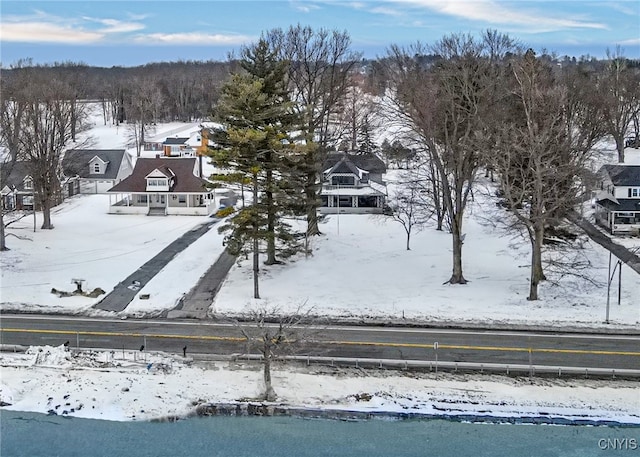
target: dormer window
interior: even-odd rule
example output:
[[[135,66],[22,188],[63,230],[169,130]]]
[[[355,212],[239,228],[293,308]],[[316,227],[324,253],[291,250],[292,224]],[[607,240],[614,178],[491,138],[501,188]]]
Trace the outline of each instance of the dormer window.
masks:
[[[23,181],[25,190],[26,189],[33,189],[33,179],[30,177],[25,177],[24,181]]]
[[[335,185],[344,186],[353,186],[355,185],[355,181],[354,176],[345,176],[335,175],[333,176],[332,177],[331,184],[335,186]]]
[[[95,174],[99,174],[101,170],[100,169],[100,165],[97,161],[93,166],[93,173]]]
[[[166,178],[149,178],[147,181],[147,187],[167,187],[168,183]]]

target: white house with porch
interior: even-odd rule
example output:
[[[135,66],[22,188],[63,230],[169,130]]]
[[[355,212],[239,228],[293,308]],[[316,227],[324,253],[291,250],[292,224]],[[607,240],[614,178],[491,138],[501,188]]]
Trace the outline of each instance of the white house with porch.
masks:
[[[606,228],[613,234],[640,234],[640,165],[603,165],[599,171],[600,181],[600,189],[596,195],[595,208],[596,221],[602,226]]]
[[[383,176],[386,171],[385,163],[373,154],[359,154],[335,153],[329,155],[323,165],[320,213],[381,213],[385,205],[385,200],[387,195],[386,184],[383,180]]]
[[[110,203],[109,213],[114,214],[178,215],[199,215],[206,216],[212,214],[216,210],[215,199],[215,191],[207,186],[208,182],[200,177],[198,173],[197,158],[179,158],[157,157],[155,158],[139,158],[136,162],[133,173],[108,191]]]

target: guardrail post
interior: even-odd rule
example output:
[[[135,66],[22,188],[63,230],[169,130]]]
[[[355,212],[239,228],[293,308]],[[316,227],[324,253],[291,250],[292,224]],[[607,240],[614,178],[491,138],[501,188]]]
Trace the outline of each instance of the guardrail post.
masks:
[[[433,347],[434,347],[435,355],[435,372],[437,376],[438,370],[438,342],[434,342]]]

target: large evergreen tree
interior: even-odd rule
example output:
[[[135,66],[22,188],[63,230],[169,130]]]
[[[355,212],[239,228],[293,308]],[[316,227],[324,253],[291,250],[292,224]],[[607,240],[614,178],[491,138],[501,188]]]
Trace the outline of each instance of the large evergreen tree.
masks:
[[[290,203],[300,187],[295,186],[294,155],[290,153],[294,146],[289,133],[295,128],[295,118],[288,95],[286,81],[287,63],[278,59],[276,51],[263,39],[256,44],[242,49],[241,72],[233,75],[228,83],[223,86],[221,98],[216,110],[216,118],[223,126],[214,132],[214,138],[219,147],[213,154],[217,163],[228,167],[241,174],[250,182],[252,202],[221,227],[219,231],[228,232],[225,238],[228,248],[236,254],[252,252],[254,279],[254,298],[260,298],[258,282],[260,243],[266,242],[266,264],[278,263],[277,254],[287,255],[292,252],[291,246],[296,243],[283,217],[291,212]]]

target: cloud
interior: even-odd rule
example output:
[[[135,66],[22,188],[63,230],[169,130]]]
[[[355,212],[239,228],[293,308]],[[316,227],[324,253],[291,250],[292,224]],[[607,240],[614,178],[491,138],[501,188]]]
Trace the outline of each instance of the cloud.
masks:
[[[626,40],[619,41],[618,44],[625,46],[633,46],[640,45],[640,38],[636,37],[637,38],[633,38]]]
[[[537,12],[527,11],[523,8],[511,9],[496,1],[490,0],[458,1],[454,0],[388,0],[394,3],[417,7],[422,7],[446,15],[493,24],[498,24],[528,29],[532,26],[537,32],[579,28],[596,29],[608,29],[605,24],[568,18],[554,18]]]
[[[291,7],[296,10],[305,13],[309,13],[313,11],[321,9],[320,8],[320,6],[316,4],[309,2],[302,2],[294,0],[289,1]]]
[[[35,43],[39,42],[44,43],[88,44],[97,42],[104,38],[105,34],[95,31],[89,31],[79,28],[51,23],[32,21],[34,22],[2,23],[0,29],[0,41],[9,42],[24,42]]]
[[[6,42],[49,43],[76,44],[92,44],[104,40],[109,34],[128,33],[143,30],[146,26],[139,22],[118,20],[109,18],[79,17],[63,17],[49,14],[43,11],[35,10],[32,14],[19,16],[15,15],[3,16],[0,25],[0,40]],[[96,28],[96,24],[103,26]]]
[[[196,32],[190,32],[188,33],[160,33],[142,34],[135,37],[134,41],[139,44],[148,44],[152,45],[156,44],[169,45],[236,45],[246,43],[255,39],[255,37],[231,34],[227,35],[223,34],[211,34]]]
[[[87,17],[83,17],[84,20],[93,22],[101,24],[106,26],[98,31],[105,34],[116,33],[125,33],[138,31],[144,29],[145,25],[141,23],[137,22],[131,22],[121,21],[114,19],[104,19]]]

